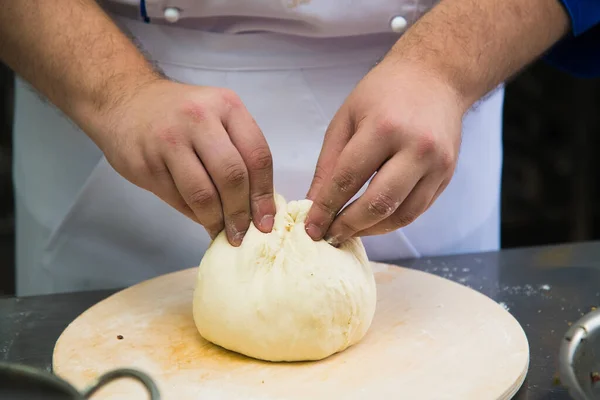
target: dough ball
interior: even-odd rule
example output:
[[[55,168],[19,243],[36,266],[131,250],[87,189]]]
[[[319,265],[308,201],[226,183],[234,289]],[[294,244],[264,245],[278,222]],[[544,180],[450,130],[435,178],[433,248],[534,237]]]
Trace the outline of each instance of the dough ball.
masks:
[[[199,267],[193,302],[194,321],[202,337],[222,347],[254,358],[271,361],[303,361],[323,359],[360,341],[370,327],[376,307],[376,289],[374,276],[361,240],[357,238],[349,240],[338,249],[323,241],[315,242],[305,232],[304,221],[312,203],[308,200],[286,202],[281,196],[276,195],[277,212],[273,231],[265,235],[252,225],[239,248],[229,245],[224,232],[220,233],[204,255]]]

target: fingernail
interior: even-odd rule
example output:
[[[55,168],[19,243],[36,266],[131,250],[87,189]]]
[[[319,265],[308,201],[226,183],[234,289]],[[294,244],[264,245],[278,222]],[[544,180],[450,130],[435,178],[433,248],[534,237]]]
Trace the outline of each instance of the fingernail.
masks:
[[[326,236],[324,240],[329,244],[334,247],[338,248],[340,244],[339,237],[337,236]]]
[[[243,232],[238,232],[234,234],[232,240],[234,245],[237,246],[241,245],[246,232],[245,231]]]
[[[271,232],[272,229],[274,225],[274,216],[272,215],[266,215],[264,216],[263,216],[260,222],[260,223],[262,230],[266,231]]]
[[[313,224],[308,224],[306,227],[306,231],[309,236],[313,239],[316,240],[321,238],[322,236],[322,232],[320,228]]]

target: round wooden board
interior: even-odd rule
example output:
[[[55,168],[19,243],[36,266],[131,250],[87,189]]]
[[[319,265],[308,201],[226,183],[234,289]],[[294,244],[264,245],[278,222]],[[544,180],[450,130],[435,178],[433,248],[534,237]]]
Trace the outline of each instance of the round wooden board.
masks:
[[[529,362],[528,341],[520,325],[504,308],[479,292],[431,274],[390,265],[373,263],[378,292],[377,310],[372,326],[363,341],[343,352],[317,362],[289,363],[272,363],[255,360],[228,351],[207,342],[199,336],[192,319],[192,298],[197,269],[193,268],[155,278],[121,291],[90,308],[69,325],[57,342],[53,356],[54,372],[81,389],[107,370],[124,367],[140,368],[154,378],[165,400],[254,399],[427,399],[499,400],[510,399],[524,382]],[[145,392],[135,381],[121,380],[106,386],[93,399],[147,399]]]

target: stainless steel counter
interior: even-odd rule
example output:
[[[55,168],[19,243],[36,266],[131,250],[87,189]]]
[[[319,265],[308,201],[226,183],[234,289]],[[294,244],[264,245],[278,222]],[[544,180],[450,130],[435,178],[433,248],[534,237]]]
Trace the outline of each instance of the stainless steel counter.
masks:
[[[560,400],[569,398],[565,390],[556,384],[554,377],[558,370],[557,357],[560,340],[570,325],[593,308],[600,305],[600,242],[512,250],[490,253],[398,261],[397,264],[429,272],[474,288],[501,303],[512,313],[523,326],[530,343],[531,360],[527,379],[517,398],[521,399]],[[51,357],[54,343],[66,325],[87,308],[115,291],[101,291],[43,296],[0,299],[0,360],[23,363],[51,371]]]

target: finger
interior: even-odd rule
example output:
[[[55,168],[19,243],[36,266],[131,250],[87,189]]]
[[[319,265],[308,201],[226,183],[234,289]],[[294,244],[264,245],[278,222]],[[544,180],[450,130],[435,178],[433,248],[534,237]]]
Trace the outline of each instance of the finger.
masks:
[[[181,150],[173,152],[177,154],[167,158],[166,163],[168,170],[172,177],[173,184],[199,223],[203,225],[213,239],[224,227],[223,215],[219,195],[204,167],[191,147],[181,147]],[[167,190],[172,191],[170,184],[163,181],[163,186]],[[172,194],[172,201],[176,202],[175,196]]]
[[[382,221],[374,225],[355,234],[354,236],[368,236],[384,234],[404,227],[415,221],[421,214],[425,212],[442,186],[439,182],[440,178],[434,175],[428,175],[417,183],[414,188],[394,213]]]
[[[425,167],[415,163],[413,159],[405,156],[401,152],[385,163],[372,180],[364,194],[345,209],[336,219],[331,226],[326,238],[331,244],[336,245],[344,241],[359,232],[367,229],[393,215],[413,190],[425,172]]]
[[[226,118],[223,122],[232,142],[239,152],[247,168],[249,179],[250,202],[253,222],[258,229],[265,233],[272,232],[276,210],[273,185],[273,165],[272,156],[265,138],[262,132],[245,107],[241,104],[231,108]]]
[[[136,174],[140,177],[147,178],[142,182],[131,182],[149,191],[158,197],[166,203],[195,222],[199,223],[197,217],[181,195],[177,187],[169,170],[159,152],[156,152],[157,157],[153,160],[148,153],[143,154],[146,156],[145,162],[146,168],[145,172],[149,173]],[[212,238],[212,232],[209,232]]]
[[[221,218],[221,223],[218,228],[208,228],[200,222],[194,212],[181,195],[170,174],[167,180],[159,181],[152,192],[172,207],[180,212],[195,222],[203,226],[212,240],[214,240],[223,228],[222,220]]]
[[[325,180],[315,198],[306,220],[307,232],[315,241],[321,239],[325,234],[341,209],[362,187],[368,180],[392,154],[393,146],[385,142],[382,137],[370,134],[372,130],[359,128],[358,132],[352,137],[338,158],[333,174]],[[388,200],[383,199],[376,201],[376,205]],[[347,218],[342,221],[348,222]]]
[[[189,218],[196,222],[199,222],[196,216],[185,200],[181,195],[170,173],[167,168],[165,175],[156,176],[149,188],[149,190],[168,204]]]
[[[435,202],[437,199],[446,188],[451,180],[447,179],[440,184],[435,194],[431,200],[429,204],[426,208],[424,212],[428,210]]]
[[[193,136],[194,147],[219,194],[222,205],[225,229],[228,240],[233,246],[239,246],[249,227],[251,218],[250,213],[249,187],[248,172],[240,154],[231,141],[220,120],[218,124],[207,124],[204,130]]]
[[[341,108],[334,116],[328,127],[324,137],[323,145],[318,159],[311,185],[306,197],[311,200],[315,198],[327,177],[332,173],[338,158],[344,148],[352,136],[353,132],[353,124],[350,117],[345,108]]]

